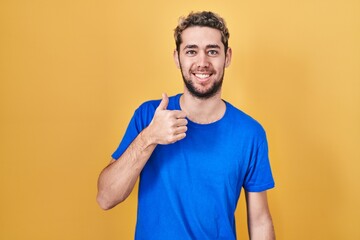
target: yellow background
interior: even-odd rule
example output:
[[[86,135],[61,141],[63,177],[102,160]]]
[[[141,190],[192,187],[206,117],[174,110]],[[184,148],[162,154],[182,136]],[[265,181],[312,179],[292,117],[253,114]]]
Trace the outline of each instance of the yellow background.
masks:
[[[122,204],[107,212],[100,210],[95,201],[97,176],[110,159],[110,155],[116,148],[135,108],[144,100],[160,98],[162,91],[172,95],[182,90],[182,79],[171,58],[174,45],[172,34],[179,15],[185,15],[192,10],[213,10],[226,18],[231,35],[230,44],[233,49],[233,61],[226,73],[223,91],[223,97],[261,122],[267,131],[270,148],[270,155],[277,187],[268,194],[278,239],[360,239],[360,4],[358,0],[329,1],[313,0],[295,1],[281,0],[267,1],[169,0],[138,1],[62,0],[1,0],[0,5],[0,191],[0,239],[132,239],[136,216],[136,191]],[[244,201],[242,197],[236,213],[239,239],[247,239]]]

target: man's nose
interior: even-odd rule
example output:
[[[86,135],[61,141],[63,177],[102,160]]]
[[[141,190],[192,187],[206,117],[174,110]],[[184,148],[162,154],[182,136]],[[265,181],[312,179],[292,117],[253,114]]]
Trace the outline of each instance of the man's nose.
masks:
[[[200,53],[198,56],[197,63],[197,67],[205,67],[205,68],[209,67],[209,61],[208,56],[204,53]]]

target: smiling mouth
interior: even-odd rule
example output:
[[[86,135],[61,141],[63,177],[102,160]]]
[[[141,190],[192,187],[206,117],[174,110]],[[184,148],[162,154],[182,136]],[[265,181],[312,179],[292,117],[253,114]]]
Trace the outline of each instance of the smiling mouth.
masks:
[[[206,73],[193,73],[194,75],[198,80],[203,82],[204,81],[208,80],[212,74]]]

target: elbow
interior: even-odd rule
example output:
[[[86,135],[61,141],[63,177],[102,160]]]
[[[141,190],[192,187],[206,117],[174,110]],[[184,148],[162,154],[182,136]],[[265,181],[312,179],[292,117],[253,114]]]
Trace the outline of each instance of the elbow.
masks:
[[[99,206],[102,210],[109,210],[116,206],[118,204],[124,201],[125,199],[122,198],[115,202],[110,200],[108,198],[101,194],[98,194],[96,199]]]
[[[108,210],[112,208],[112,206],[101,196],[99,195],[98,194],[96,199],[99,206],[102,210]]]
[[[112,209],[115,205],[113,204],[107,199],[103,196],[99,194],[98,194],[96,199],[99,206],[102,210],[108,210]]]

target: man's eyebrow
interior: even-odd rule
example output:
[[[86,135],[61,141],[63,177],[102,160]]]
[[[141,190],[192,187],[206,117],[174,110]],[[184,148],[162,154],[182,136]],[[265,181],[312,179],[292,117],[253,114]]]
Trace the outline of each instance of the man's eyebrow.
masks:
[[[198,49],[199,47],[198,45],[194,44],[190,44],[188,45],[187,45],[183,48],[184,50],[187,49]],[[212,48],[212,49],[216,48],[214,49],[220,49],[221,47],[217,44],[208,44],[207,46],[206,44],[206,49]]]
[[[183,48],[186,49],[197,49],[198,47],[198,46],[194,44],[191,44],[187,45]]]
[[[205,47],[207,48],[215,48],[220,49],[220,46],[216,44],[210,44]]]

